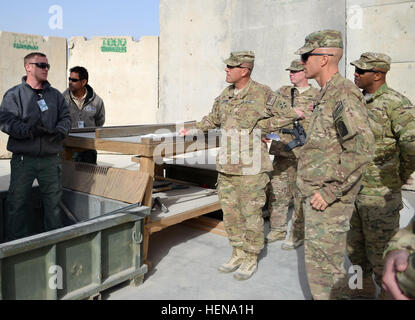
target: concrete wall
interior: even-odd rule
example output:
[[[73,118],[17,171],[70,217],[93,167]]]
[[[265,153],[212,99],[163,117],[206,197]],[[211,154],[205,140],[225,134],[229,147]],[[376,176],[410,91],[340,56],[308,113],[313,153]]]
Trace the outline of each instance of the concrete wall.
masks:
[[[160,37],[143,37],[138,43],[130,37],[97,37],[90,40],[79,37],[69,39],[69,64],[66,59],[66,39],[4,32],[0,32],[0,94],[19,82],[24,72],[22,60],[25,55],[34,50],[46,53],[52,66],[49,78],[53,86],[63,91],[67,85],[67,66],[83,65],[90,71],[90,83],[105,102],[107,113],[107,125],[122,125],[189,120],[198,120],[210,111],[214,100],[226,86],[223,60],[227,58],[230,51],[247,49],[255,51],[257,59],[252,78],[275,89],[289,83],[288,72],[284,70],[295,57],[294,51],[303,45],[305,36],[313,31],[330,28],[343,31],[345,45],[345,54],[340,66],[341,73],[353,80],[353,68],[348,64],[365,51],[377,51],[389,54],[394,62],[387,79],[390,86],[406,95],[415,103],[415,78],[413,74],[415,67],[415,1],[393,0],[180,0],[160,0]],[[5,153],[6,136],[0,133],[0,156]]]
[[[415,78],[413,74],[415,67],[415,8],[415,1],[389,0],[212,0],[160,0],[160,107],[157,119],[161,122],[169,122],[181,120],[198,120],[210,111],[214,100],[226,86],[223,60],[234,50],[253,50],[256,54],[256,63],[252,78],[275,89],[289,83],[288,72],[284,70],[292,60],[299,57],[292,53],[303,45],[305,36],[311,32],[323,29],[336,29],[342,31],[345,45],[345,53],[340,65],[340,72],[353,81],[353,69],[349,65],[350,61],[357,59],[363,51],[377,51],[387,53],[392,57],[393,65],[387,79],[390,86],[406,95],[415,103]]]
[[[6,91],[17,84],[21,83],[21,77],[25,75],[25,71],[23,63],[23,58],[28,54],[35,51],[41,52],[47,55],[51,67],[48,78],[50,83],[59,90],[64,90],[66,86],[67,42],[65,38],[48,37],[44,38],[41,36],[0,31],[0,95],[1,99]],[[0,158],[5,157],[9,157],[9,153],[6,149],[8,136],[0,131]]]
[[[168,1],[161,0],[159,13],[160,21],[160,78],[159,85],[160,91],[159,110],[157,118],[159,123],[186,120],[199,119],[209,111],[214,98],[219,94],[226,84],[224,80],[224,66],[222,61],[229,56],[231,32],[231,14],[233,5],[237,1],[225,0],[216,1],[190,0]]]
[[[274,89],[289,84],[289,73],[285,70],[290,64],[293,59],[300,59],[294,52],[304,44],[305,36],[311,32],[324,29],[335,29],[345,33],[345,0],[267,0],[257,1],[243,0],[236,1],[232,15],[232,21],[231,44],[232,50],[242,50],[250,48],[256,53],[255,69],[253,75],[254,79],[269,86]],[[343,75],[345,70],[345,62],[343,58],[340,64]],[[317,86],[314,80],[313,85]]]
[[[69,56],[68,69],[78,65],[85,67],[89,73],[89,83],[100,97],[104,100],[106,112],[106,119],[105,126],[118,125],[125,125],[157,123],[156,115],[158,104],[158,37],[142,37],[140,41],[135,41],[130,37],[95,37],[90,40],[80,37],[74,37],[69,40]]]
[[[415,69],[415,1],[387,0],[348,0],[348,12],[347,49],[347,77],[353,79],[354,68],[348,64],[359,58],[361,53],[368,51],[381,52],[388,54],[392,59],[391,69],[387,76],[387,82],[391,87],[407,96],[415,104],[415,79],[414,75]]]
[[[174,1],[160,0],[160,107],[158,118],[159,122],[169,122],[183,120],[198,120],[210,111],[214,100],[226,86],[223,60],[229,56],[230,51],[239,50],[253,50],[256,54],[256,63],[252,78],[275,89],[289,83],[288,72],[284,70],[295,57],[294,51],[303,45],[305,36],[312,30],[331,28],[345,32],[345,0],[285,0],[280,1],[270,0],[253,1],[249,0],[178,0]],[[325,12],[324,18],[315,19],[321,12]],[[342,72],[345,72],[345,62],[342,60]]]

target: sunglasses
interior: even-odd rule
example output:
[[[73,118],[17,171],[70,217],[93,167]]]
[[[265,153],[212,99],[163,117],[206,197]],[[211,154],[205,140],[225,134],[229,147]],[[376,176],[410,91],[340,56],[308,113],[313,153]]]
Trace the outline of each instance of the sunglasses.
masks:
[[[78,79],[69,77],[68,80],[72,82],[76,82],[75,83],[81,80],[82,79]]]
[[[305,53],[301,55],[301,61],[305,63],[311,55],[312,56],[334,56],[334,54],[322,53],[313,53],[309,52],[311,53]]]
[[[33,64],[37,66],[38,68],[45,69],[47,68],[50,69],[50,64],[46,63],[41,63],[38,62],[34,63],[30,63],[28,64]]]
[[[355,69],[355,73],[360,74],[358,75],[362,75],[366,73],[367,72],[377,73],[381,73],[386,74],[386,72],[375,70],[364,70],[356,67]]]

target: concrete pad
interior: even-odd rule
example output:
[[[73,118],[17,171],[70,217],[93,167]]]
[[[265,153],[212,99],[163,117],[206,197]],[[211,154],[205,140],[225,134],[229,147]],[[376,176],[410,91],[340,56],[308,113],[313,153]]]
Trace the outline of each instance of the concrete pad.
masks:
[[[104,293],[104,298],[111,300],[127,300],[158,299],[181,300],[185,299],[194,300],[222,300],[226,299],[245,300],[267,300],[312,299],[308,286],[304,270],[303,247],[290,251],[285,251],[280,248],[281,240],[267,245],[260,256],[257,272],[249,280],[243,281],[234,280],[232,274],[225,274],[217,271],[217,267],[228,260],[232,252],[227,238],[218,235],[197,230],[180,224],[176,225],[154,234],[150,237],[149,258],[153,265],[153,269],[146,275],[144,283],[138,287],[122,286]]]

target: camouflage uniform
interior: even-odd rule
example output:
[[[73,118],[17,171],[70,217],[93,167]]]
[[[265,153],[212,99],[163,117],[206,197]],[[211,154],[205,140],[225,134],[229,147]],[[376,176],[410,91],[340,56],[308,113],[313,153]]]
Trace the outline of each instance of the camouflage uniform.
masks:
[[[270,178],[271,179],[268,190],[268,208],[270,215],[270,221],[271,231],[276,231],[284,235],[287,230],[287,216],[290,203],[295,196],[296,186],[297,157],[301,147],[295,148],[288,152],[284,149],[287,144],[295,138],[292,135],[279,132],[280,141],[272,141],[269,153],[274,155],[273,166],[273,171]],[[292,106],[301,109],[305,114],[305,119],[299,121],[306,131],[307,130],[312,110],[309,109],[309,105],[313,102],[319,91],[319,90],[311,86],[300,91],[296,86],[284,86],[276,91],[289,101],[291,101]],[[294,212],[292,219],[291,231],[291,235],[295,234],[295,239],[303,239],[303,232],[304,226],[301,212]],[[286,70],[289,71],[303,71],[304,69],[299,60],[294,60]]]
[[[353,211],[355,198],[360,188],[360,179],[365,167],[370,160],[373,152],[374,137],[369,127],[364,98],[359,89],[350,81],[336,73],[325,83],[320,92],[312,115],[307,133],[307,140],[300,153],[297,172],[297,186],[302,197],[301,201],[305,220],[305,263],[309,285],[314,299],[334,299],[342,297],[337,290],[341,280],[345,279],[344,259],[346,247],[346,235],[349,228],[349,221]],[[325,48],[329,47],[342,48],[342,38],[340,32],[332,30],[326,30],[313,33],[306,37],[305,45],[295,53],[302,54],[308,53],[317,48]],[[329,206],[323,211],[315,210],[311,205],[310,201],[318,191]]]
[[[373,270],[376,282],[380,287],[382,283],[383,262],[382,256],[388,242],[399,229],[400,210],[403,208],[402,201],[401,189],[415,169],[415,109],[409,100],[401,94],[390,88],[385,83],[372,95],[363,91],[366,99],[370,126],[375,136],[375,154],[373,159],[369,164],[362,178],[362,189],[356,199],[356,208],[351,220],[351,227],[347,237],[348,249],[348,254],[352,264],[361,266],[364,273],[364,278],[371,278]],[[363,70],[381,69],[387,72],[390,68],[391,59],[387,55],[367,52],[361,55],[361,59],[350,63],[354,66]]]
[[[400,229],[396,235],[392,238],[388,244],[383,256],[385,258],[392,251],[398,250],[407,251],[409,255],[408,260],[408,265],[407,269],[403,272],[397,272],[397,281],[400,288],[404,295],[412,299],[415,299],[415,217],[413,217],[411,221],[405,229]]]
[[[232,247],[242,248],[246,252],[258,254],[264,246],[264,222],[262,216],[262,208],[265,204],[266,199],[265,188],[269,181],[267,172],[272,171],[272,166],[269,156],[266,143],[261,141],[262,134],[260,129],[264,128],[268,132],[272,132],[282,126],[290,124],[297,118],[297,114],[288,106],[288,102],[269,88],[250,79],[246,86],[235,95],[235,85],[228,86],[215,101],[211,113],[195,125],[199,130],[206,131],[220,126],[222,135],[220,148],[217,159],[218,183],[217,189],[223,213],[224,224]],[[255,55],[251,52],[235,52],[224,62],[229,65],[239,65],[244,61],[253,61]]]
[[[387,245],[385,250],[383,256],[386,257],[386,255],[392,251],[397,250],[406,250],[411,254],[415,252],[415,217],[413,217],[411,221],[406,228],[399,230],[392,238]]]

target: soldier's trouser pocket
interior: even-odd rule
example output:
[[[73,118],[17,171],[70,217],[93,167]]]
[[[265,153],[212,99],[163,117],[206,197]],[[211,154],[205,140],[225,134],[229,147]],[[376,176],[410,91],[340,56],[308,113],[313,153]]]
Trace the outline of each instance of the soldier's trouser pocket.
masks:
[[[336,298],[332,296],[332,290],[345,276],[344,261],[346,249],[346,236],[349,229],[349,221],[355,205],[343,203],[339,201],[332,204],[324,211],[318,211],[313,209],[310,203],[312,197],[308,197],[302,202],[305,225],[305,260],[307,276],[312,294],[315,299],[327,299]]]
[[[56,156],[51,157],[47,157],[40,159],[40,168],[38,176],[39,186],[44,207],[44,224],[47,231],[63,227],[59,203],[62,197],[62,187],[61,176],[62,166],[60,157]]]
[[[225,228],[228,234],[230,242],[233,247],[241,247],[246,251],[259,253],[264,245],[264,223],[262,215],[262,207],[265,205],[266,197],[265,189],[270,177],[265,173],[252,176],[244,176],[228,175],[219,173],[218,178],[218,192],[221,203]]]
[[[6,230],[6,241],[9,241],[21,238],[29,235],[28,220],[28,215],[31,211],[30,204],[32,189],[32,185],[35,178],[36,171],[32,158],[23,156],[21,155],[13,154],[12,158],[10,162],[11,169],[10,184],[8,192],[7,201]]]
[[[383,269],[383,253],[388,243],[394,235],[399,229],[400,211],[402,208],[402,201],[401,192],[387,196],[374,196],[358,195],[356,202],[356,208],[351,220],[351,228],[348,234],[347,240],[349,257],[352,263],[361,266],[364,272],[368,274],[375,273],[375,280],[380,286]]]

